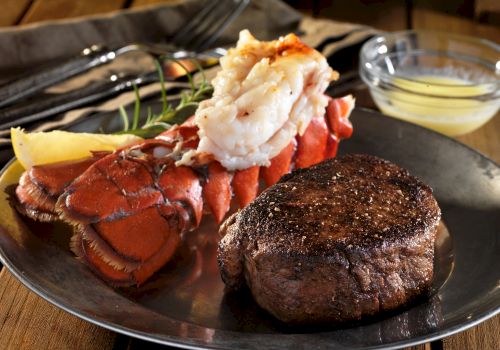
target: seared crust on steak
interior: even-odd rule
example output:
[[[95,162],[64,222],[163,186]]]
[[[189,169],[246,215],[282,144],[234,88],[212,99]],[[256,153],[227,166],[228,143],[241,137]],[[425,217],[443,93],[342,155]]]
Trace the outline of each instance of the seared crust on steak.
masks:
[[[339,322],[355,320],[403,305],[427,291],[431,284],[433,273],[434,240],[440,217],[440,210],[429,187],[403,169],[385,160],[367,155],[349,155],[329,160],[311,168],[298,170],[286,176],[259,196],[251,205],[229,218],[220,229],[224,236],[219,245],[218,259],[223,279],[229,289],[237,289],[246,282],[258,304],[282,321],[293,323]]]

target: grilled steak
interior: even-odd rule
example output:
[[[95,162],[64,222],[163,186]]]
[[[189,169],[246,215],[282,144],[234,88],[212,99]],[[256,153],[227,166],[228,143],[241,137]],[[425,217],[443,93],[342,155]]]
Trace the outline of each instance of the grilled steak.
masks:
[[[426,292],[431,284],[433,272],[434,241],[440,217],[440,210],[429,187],[403,169],[385,160],[367,155],[349,155],[324,162],[311,168],[298,170],[286,176],[259,196],[252,204],[229,218],[220,229],[224,236],[219,245],[218,257],[222,278],[229,289],[237,289],[246,283],[260,306],[282,321],[297,324],[352,321],[403,305]]]

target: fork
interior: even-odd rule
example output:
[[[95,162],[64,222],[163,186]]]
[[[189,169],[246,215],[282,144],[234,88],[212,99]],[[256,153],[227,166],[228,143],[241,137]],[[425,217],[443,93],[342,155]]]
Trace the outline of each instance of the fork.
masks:
[[[113,62],[118,56],[135,51],[142,51],[156,57],[161,56],[173,59],[219,57],[224,53],[222,48],[203,52],[218,38],[220,34],[247,6],[250,0],[219,0],[210,2],[195,17],[164,44],[138,43],[133,43],[114,49],[107,49],[102,46],[94,45],[83,50],[81,55],[71,59],[62,64],[36,73],[9,83],[0,88],[0,107],[7,106],[24,98],[29,97],[55,84],[99,66]]]

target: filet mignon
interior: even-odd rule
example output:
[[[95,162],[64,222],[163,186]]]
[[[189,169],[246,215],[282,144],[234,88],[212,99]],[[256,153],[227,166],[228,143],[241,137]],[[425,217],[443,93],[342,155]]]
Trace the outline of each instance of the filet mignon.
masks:
[[[440,210],[430,188],[405,170],[385,160],[370,155],[349,155],[329,160],[307,169],[300,169],[285,176],[275,185],[262,193],[252,204],[229,218],[220,229],[223,236],[219,246],[218,259],[222,277],[228,289],[238,289],[246,282],[258,304],[277,318],[288,323],[302,324],[353,321],[404,305],[429,290],[433,275],[434,242],[440,217]]]

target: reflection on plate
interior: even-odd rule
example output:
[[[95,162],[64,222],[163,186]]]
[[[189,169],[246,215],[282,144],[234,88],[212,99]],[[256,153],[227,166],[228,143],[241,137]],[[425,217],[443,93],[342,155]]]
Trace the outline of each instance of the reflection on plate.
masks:
[[[361,152],[380,156],[401,165],[433,187],[450,235],[443,229],[437,242],[436,267],[433,294],[426,299],[383,317],[340,328],[324,327],[320,329],[290,328],[276,321],[258,308],[247,292],[225,295],[215,260],[217,228],[214,222],[207,217],[198,234],[191,237],[203,249],[203,265],[196,264],[188,249],[173,262],[164,267],[155,277],[140,288],[113,290],[97,278],[83,265],[77,261],[67,247],[70,233],[69,228],[62,224],[41,224],[19,217],[10,207],[3,189],[18,179],[21,169],[14,163],[6,169],[0,183],[0,255],[4,264],[24,283],[38,294],[67,311],[102,326],[137,337],[166,344],[197,348],[260,348],[290,349],[315,344],[318,348],[338,346],[357,348],[402,347],[424,342],[457,332],[497,313],[500,308],[499,271],[490,267],[497,265],[500,254],[497,231],[500,224],[500,168],[483,156],[452,140],[415,126],[363,110],[355,110],[352,117],[355,128],[355,137],[341,144],[341,153]],[[109,115],[97,115],[91,120],[73,128],[93,130],[95,125],[105,123]]]

